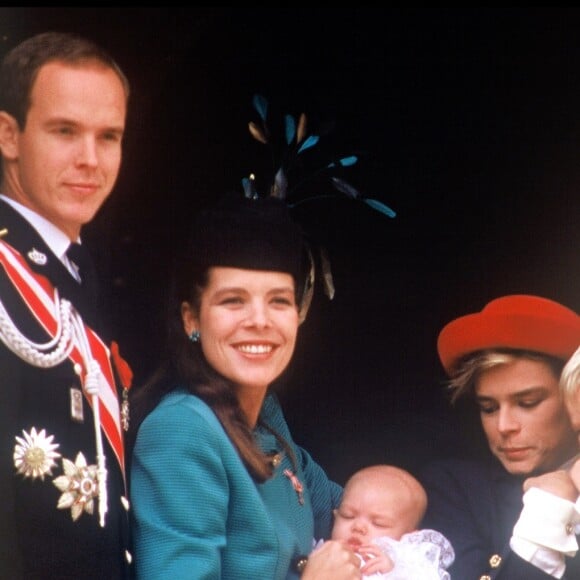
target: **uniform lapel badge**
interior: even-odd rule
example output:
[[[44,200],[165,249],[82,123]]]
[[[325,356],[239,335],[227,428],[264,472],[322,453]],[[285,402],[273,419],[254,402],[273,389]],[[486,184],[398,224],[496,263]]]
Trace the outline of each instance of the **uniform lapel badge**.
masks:
[[[92,515],[94,510],[94,499],[98,496],[97,465],[88,465],[83,454],[79,451],[74,463],[70,459],[62,458],[64,475],[56,477],[52,483],[62,492],[57,505],[58,509],[71,509],[71,515],[74,522],[85,512]]]
[[[129,430],[130,411],[129,404],[129,389],[131,388],[133,377],[133,372],[130,366],[125,359],[121,355],[117,341],[113,341],[110,348],[111,356],[114,365],[123,388],[122,394],[121,417],[122,428],[125,432]]]
[[[27,478],[29,477],[33,479],[39,478],[43,481],[45,475],[52,475],[52,470],[56,465],[56,460],[61,455],[55,450],[59,447],[59,443],[53,443],[53,435],[47,436],[44,429],[37,432],[35,427],[32,427],[30,432],[22,431],[23,437],[15,436],[16,442],[13,456],[15,465],[17,472]]]
[[[73,421],[81,423],[84,422],[83,397],[81,390],[72,386],[70,389],[70,407],[71,417]]]
[[[42,266],[46,265],[47,261],[47,256],[43,253],[34,248],[29,251],[27,255],[30,260],[34,263]]]

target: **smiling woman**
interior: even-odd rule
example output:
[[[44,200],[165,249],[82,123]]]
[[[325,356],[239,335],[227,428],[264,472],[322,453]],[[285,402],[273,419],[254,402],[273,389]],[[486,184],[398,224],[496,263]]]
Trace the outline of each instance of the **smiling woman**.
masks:
[[[151,381],[136,392],[133,405],[137,428],[131,472],[137,578],[189,577],[193,569],[199,577],[224,578],[245,577],[274,579],[295,578],[337,579],[360,578],[359,562],[353,551],[332,540],[309,558],[304,570],[296,564],[312,551],[314,538],[329,538],[332,510],[337,507],[343,490],[294,442],[273,389],[293,356],[300,320],[306,315],[311,265],[301,230],[292,220],[284,200],[227,196],[219,205],[200,214],[191,228],[192,236],[184,257],[178,262],[172,287],[167,360]]]
[[[291,275],[283,272],[255,271],[233,268],[215,267],[210,269],[207,286],[201,294],[198,311],[188,302],[183,302],[182,311],[186,335],[199,331],[202,349],[209,364],[220,371],[227,378],[237,384],[238,397],[242,400],[242,391],[247,391],[251,400],[256,402],[255,408],[244,410],[254,425],[267,387],[281,374],[288,364],[294,350],[298,325],[298,312],[295,298],[294,281]]]

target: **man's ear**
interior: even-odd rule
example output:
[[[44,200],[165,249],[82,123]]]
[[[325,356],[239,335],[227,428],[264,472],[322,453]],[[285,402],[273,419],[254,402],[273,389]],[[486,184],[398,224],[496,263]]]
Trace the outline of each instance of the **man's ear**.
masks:
[[[14,160],[18,158],[18,137],[20,130],[16,119],[8,113],[4,111],[0,111],[0,150],[4,158],[10,160]]]

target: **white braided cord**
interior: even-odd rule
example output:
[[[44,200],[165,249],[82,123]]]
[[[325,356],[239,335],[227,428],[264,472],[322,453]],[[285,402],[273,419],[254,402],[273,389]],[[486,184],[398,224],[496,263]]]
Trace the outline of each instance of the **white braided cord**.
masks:
[[[0,338],[7,348],[31,365],[42,368],[52,368],[67,359],[74,345],[72,334],[72,327],[73,311],[71,303],[64,299],[60,300],[56,288],[54,299],[57,308],[57,328],[53,339],[43,344],[35,343],[23,335],[14,323],[0,299]]]

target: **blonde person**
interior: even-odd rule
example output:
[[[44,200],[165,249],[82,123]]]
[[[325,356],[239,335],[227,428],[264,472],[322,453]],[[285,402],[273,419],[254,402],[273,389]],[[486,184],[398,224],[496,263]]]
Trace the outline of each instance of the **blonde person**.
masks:
[[[560,385],[565,397],[568,410],[573,425],[580,437],[580,346],[568,361],[562,370],[562,374],[560,380]]]
[[[565,463],[562,468],[542,475],[528,478],[524,483],[525,494],[523,498],[524,507],[514,530],[511,544],[524,553],[532,554],[546,562],[551,562],[554,570],[564,569],[569,557],[574,556],[577,550],[577,543],[572,539],[580,533],[580,459],[578,455]],[[563,393],[573,427],[580,438],[580,347],[567,362],[562,371],[560,379],[560,387]]]
[[[331,539],[338,541],[358,555],[363,578],[399,580],[431,580],[450,579],[446,571],[454,557],[452,546],[443,535],[434,530],[419,529],[427,504],[427,496],[419,481],[407,471],[392,465],[375,465],[359,470],[347,481],[340,506],[335,510]]]

